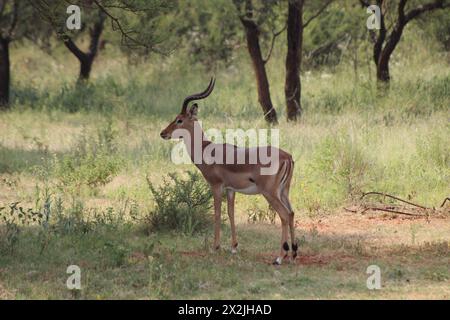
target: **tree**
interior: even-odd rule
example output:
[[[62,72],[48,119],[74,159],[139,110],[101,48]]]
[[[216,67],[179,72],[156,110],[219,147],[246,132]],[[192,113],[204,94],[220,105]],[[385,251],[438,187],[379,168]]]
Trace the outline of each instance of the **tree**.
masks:
[[[104,12],[100,10],[97,10],[96,15],[97,16],[93,24],[89,28],[89,48],[87,52],[82,51],[75,43],[70,36],[64,35],[62,36],[64,44],[74,56],[78,59],[80,64],[79,81],[85,81],[89,79],[92,67],[93,62],[98,52],[100,38],[104,28],[104,24],[106,16]]]
[[[35,21],[31,25],[30,22],[35,13],[32,7],[23,1],[17,0],[0,0],[0,110],[9,108],[10,104],[10,80],[11,76],[10,63],[10,44],[14,41],[19,41],[25,39],[30,39],[35,42],[41,39],[47,39],[49,36],[48,30],[39,21]]]
[[[0,109],[6,109],[9,105],[10,76],[10,68],[9,45],[13,38],[13,32],[16,27],[18,18],[18,3],[14,1],[1,0],[0,3],[0,17],[1,25],[0,34]]]
[[[227,66],[231,65],[236,52],[236,48],[242,43],[241,36],[242,27],[240,22],[236,17],[235,8],[233,4],[230,0],[197,0],[195,1],[180,1],[173,15],[170,19],[176,24],[175,29],[175,38],[188,52],[186,59],[190,59],[194,63],[200,62],[209,69],[214,69],[219,63]]]
[[[82,10],[81,28],[78,30],[68,30],[66,26],[66,21],[69,16],[66,13],[67,8],[70,4],[62,0],[49,2],[42,0],[30,1],[30,3],[39,13],[41,17],[51,25],[68,50],[78,59],[80,66],[78,82],[88,81],[94,60],[97,55],[101,36],[104,29],[106,14],[95,5],[96,0],[87,0],[75,1],[72,3],[86,10]],[[76,44],[75,39],[79,37],[88,28],[89,44],[88,50],[85,52]]]
[[[377,0],[377,4],[380,9],[380,28],[377,35],[374,31],[372,37],[374,43],[373,50],[373,59],[376,66],[376,74],[379,87],[387,87],[391,79],[389,67],[390,58],[401,38],[404,30],[407,24],[425,13],[438,9],[442,9],[450,7],[450,2],[443,0],[436,0],[423,4],[417,5],[413,8],[406,10],[407,0],[399,0],[396,7],[392,4],[385,0]],[[387,15],[392,12],[393,17],[392,28],[387,28]],[[367,7],[371,4],[366,0],[359,0],[362,5]]]
[[[270,56],[276,36],[280,34],[280,32],[274,33],[272,43],[271,49],[268,53],[267,58],[263,58],[260,42],[260,34],[261,36],[260,23],[272,14],[269,8],[276,2],[272,1],[263,1],[263,8],[259,11],[264,13],[264,16],[257,21],[255,14],[255,9],[252,0],[233,0],[239,14],[239,18],[244,28],[246,37],[247,47],[255,74],[257,84],[258,100],[263,110],[265,119],[269,124],[276,124],[278,121],[276,111],[271,100],[269,83],[265,66]]]
[[[288,0],[288,6],[287,29],[287,50],[285,68],[286,68],[285,85],[285,96],[287,111],[287,117],[288,121],[296,121],[302,112],[301,101],[301,82],[300,73],[302,60],[303,38],[303,32],[310,22],[321,14],[332,1],[333,0],[328,0],[308,19],[304,22],[303,16],[305,0]]]
[[[109,20],[112,30],[119,32],[121,46],[138,51],[138,49],[145,53],[152,51],[161,53],[157,46],[162,40],[154,36],[155,32],[151,24],[158,15],[162,14],[163,9],[171,5],[172,1],[148,0],[80,0],[69,3],[65,0],[54,0],[50,2],[43,0],[29,0],[42,18],[50,24],[69,51],[77,58],[80,64],[79,82],[83,82],[89,79],[94,60],[98,53],[101,36],[105,28],[105,23]],[[62,14],[70,4],[79,5],[83,15],[81,30],[67,30],[66,21],[68,15]],[[88,30],[89,46],[85,53],[76,43],[76,39],[82,36],[85,30]]]

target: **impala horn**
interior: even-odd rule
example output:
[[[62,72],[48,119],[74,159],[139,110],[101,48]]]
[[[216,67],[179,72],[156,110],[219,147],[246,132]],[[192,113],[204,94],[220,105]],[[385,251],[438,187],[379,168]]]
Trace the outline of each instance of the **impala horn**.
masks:
[[[212,76],[209,84],[206,90],[200,93],[194,94],[189,96],[185,98],[183,104],[181,114],[185,114],[189,103],[193,101],[203,99],[209,96],[213,90],[214,88],[215,82],[215,78],[213,77]]]

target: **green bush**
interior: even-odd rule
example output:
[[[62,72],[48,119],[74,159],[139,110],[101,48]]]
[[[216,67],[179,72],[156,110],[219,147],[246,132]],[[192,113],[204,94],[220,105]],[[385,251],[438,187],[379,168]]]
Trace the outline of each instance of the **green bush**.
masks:
[[[110,181],[120,170],[123,163],[122,159],[116,156],[117,148],[115,140],[116,132],[113,130],[111,120],[104,126],[99,129],[96,137],[88,136],[85,133],[80,139],[73,152],[66,155],[59,161],[58,159],[55,167],[56,171],[56,175],[59,181],[59,186],[63,188],[69,187],[78,190],[83,186],[94,188],[104,185]]]
[[[12,253],[19,239],[19,235],[23,226],[27,226],[35,224],[41,224],[44,217],[42,213],[36,211],[30,208],[26,209],[19,205],[19,202],[15,202],[9,205],[9,210],[5,207],[0,207],[0,253]]]
[[[164,182],[161,186],[156,187],[147,179],[149,187],[155,202],[155,209],[148,215],[149,229],[153,231],[161,230],[166,231],[172,230],[190,235],[208,230],[212,221],[210,210],[212,207],[212,195],[208,186],[204,181],[200,174],[192,172],[187,172],[187,178],[184,179],[179,177],[174,173],[169,174],[169,180],[164,178]]]

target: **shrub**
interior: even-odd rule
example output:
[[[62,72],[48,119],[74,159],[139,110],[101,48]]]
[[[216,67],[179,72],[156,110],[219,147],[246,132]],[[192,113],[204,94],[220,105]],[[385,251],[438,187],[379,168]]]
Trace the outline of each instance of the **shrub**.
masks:
[[[61,160],[56,162],[56,176],[58,177],[60,187],[74,187],[77,191],[83,186],[87,186],[93,188],[104,185],[110,181],[119,171],[124,161],[115,155],[117,148],[115,140],[116,132],[112,126],[112,122],[110,119],[106,124],[99,129],[96,136],[87,136],[85,133],[78,142],[73,152],[65,156]]]
[[[156,187],[146,178],[155,202],[155,209],[148,215],[149,230],[173,230],[190,235],[207,230],[212,221],[211,216],[209,212],[212,207],[212,195],[208,186],[203,180],[199,173],[187,172],[187,178],[184,179],[179,177],[174,173],[169,174],[169,181],[166,177],[162,186]]]
[[[16,244],[17,244],[21,230],[21,227],[30,225],[35,224],[42,224],[43,214],[34,210],[30,208],[26,209],[19,205],[19,202],[15,202],[9,205],[9,210],[6,209],[6,207],[0,207],[0,252],[4,253],[7,252],[12,253]]]

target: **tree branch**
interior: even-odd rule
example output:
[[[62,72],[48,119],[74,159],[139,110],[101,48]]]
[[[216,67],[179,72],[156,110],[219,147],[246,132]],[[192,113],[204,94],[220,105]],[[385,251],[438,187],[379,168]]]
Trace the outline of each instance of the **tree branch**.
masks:
[[[448,3],[444,4],[444,0],[436,0],[436,1],[421,5],[414,9],[408,12],[405,16],[405,24],[412,20],[413,19],[426,12],[431,11],[437,9],[442,9],[450,7],[450,3]]]
[[[267,57],[264,60],[263,58],[263,63],[266,64],[269,60],[271,56],[274,46],[276,38],[284,32],[287,28],[287,24],[285,24],[283,28],[279,31],[277,32],[273,32],[273,34],[271,44]]]
[[[80,49],[78,47],[72,39],[67,35],[63,35],[62,37],[64,45],[76,56],[79,61],[83,61],[84,60],[87,58],[87,54],[85,53]]]
[[[319,10],[304,23],[302,27],[305,28],[309,25],[309,23],[319,16],[332,2],[334,0],[328,0]]]

